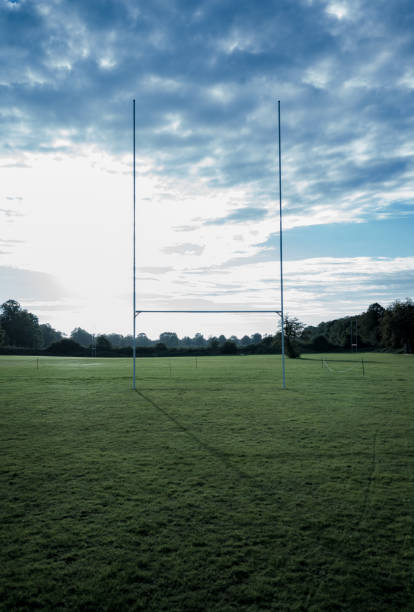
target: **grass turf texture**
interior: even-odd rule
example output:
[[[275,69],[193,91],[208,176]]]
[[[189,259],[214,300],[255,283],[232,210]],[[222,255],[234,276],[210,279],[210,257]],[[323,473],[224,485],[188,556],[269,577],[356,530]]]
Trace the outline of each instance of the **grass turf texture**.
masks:
[[[325,369],[319,356],[287,362],[288,390],[282,391],[279,356],[138,359],[137,393],[131,390],[131,361],[126,359],[0,358],[1,430],[1,558],[0,605],[3,610],[29,609],[187,611],[274,610],[414,610],[413,544],[414,470],[413,358],[408,356],[364,354],[365,377],[358,356],[330,355]]]

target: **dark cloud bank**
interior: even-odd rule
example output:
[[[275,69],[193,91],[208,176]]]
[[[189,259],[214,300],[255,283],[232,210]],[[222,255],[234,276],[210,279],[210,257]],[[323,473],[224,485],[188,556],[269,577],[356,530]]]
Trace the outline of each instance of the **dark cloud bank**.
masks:
[[[353,193],[362,186],[375,196],[388,182],[405,180],[413,161],[412,149],[403,148],[414,139],[413,52],[414,11],[412,2],[402,0],[369,2],[351,0],[342,3],[343,13],[339,19],[327,2],[300,0],[264,0],[258,4],[245,0],[225,0],[205,2],[178,0],[93,0],[49,1],[17,0],[0,4],[0,52],[7,61],[0,83],[2,147],[6,154],[17,150],[54,151],[53,142],[60,130],[67,130],[73,143],[96,142],[113,151],[130,150],[131,98],[136,97],[139,152],[150,155],[162,165],[162,172],[183,176],[206,156],[215,162],[199,170],[213,188],[245,183],[256,185],[258,197],[274,197],[276,98],[282,99],[284,152],[290,176],[285,195],[297,206],[305,206],[312,198],[331,199]],[[362,140],[368,143],[364,156],[352,155],[352,145]],[[308,189],[300,191],[295,183],[309,181]]]

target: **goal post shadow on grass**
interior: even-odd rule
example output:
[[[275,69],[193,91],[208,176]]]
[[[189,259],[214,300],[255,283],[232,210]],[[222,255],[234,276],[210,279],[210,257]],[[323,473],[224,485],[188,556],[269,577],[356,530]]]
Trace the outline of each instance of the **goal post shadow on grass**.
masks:
[[[281,131],[280,108],[280,101],[277,102],[278,124],[278,175],[279,197],[279,223],[280,267],[280,290],[281,306],[280,310],[270,309],[272,310],[169,310],[137,309],[136,304],[136,126],[135,99],[133,99],[132,112],[133,150],[133,360],[132,389],[136,391],[136,320],[138,315],[147,313],[156,314],[235,314],[276,314],[280,316],[281,320],[281,342],[282,364],[282,388],[286,390],[285,361],[284,322],[283,267],[283,245],[282,222],[282,194],[281,171]]]

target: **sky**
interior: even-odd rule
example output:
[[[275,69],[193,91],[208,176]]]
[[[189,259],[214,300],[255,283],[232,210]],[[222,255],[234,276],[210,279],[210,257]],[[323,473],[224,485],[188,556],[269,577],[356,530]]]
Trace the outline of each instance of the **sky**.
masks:
[[[0,0],[0,304],[10,298],[67,335],[77,326],[94,333],[132,333],[132,213],[133,209],[132,152],[132,100],[136,99],[136,276],[138,309],[280,309],[280,279],[277,100],[281,102],[284,312],[308,325],[363,312],[373,301],[385,305],[414,295],[414,5],[411,0],[120,0]],[[137,319],[137,332],[156,338],[163,330],[185,335],[275,333],[278,315],[140,315]]]

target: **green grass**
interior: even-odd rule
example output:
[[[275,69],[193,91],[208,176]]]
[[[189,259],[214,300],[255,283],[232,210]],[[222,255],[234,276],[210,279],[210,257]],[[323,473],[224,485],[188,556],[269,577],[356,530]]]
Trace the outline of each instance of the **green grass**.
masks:
[[[282,390],[279,356],[138,359],[138,392],[131,391],[131,361],[126,359],[0,358],[1,492],[0,520],[1,538],[0,608],[4,610],[29,609],[180,611],[333,610],[372,611],[413,610],[414,406],[414,360],[411,356],[366,354],[364,377],[359,355],[329,355],[329,371],[317,356],[287,362],[287,390]]]

